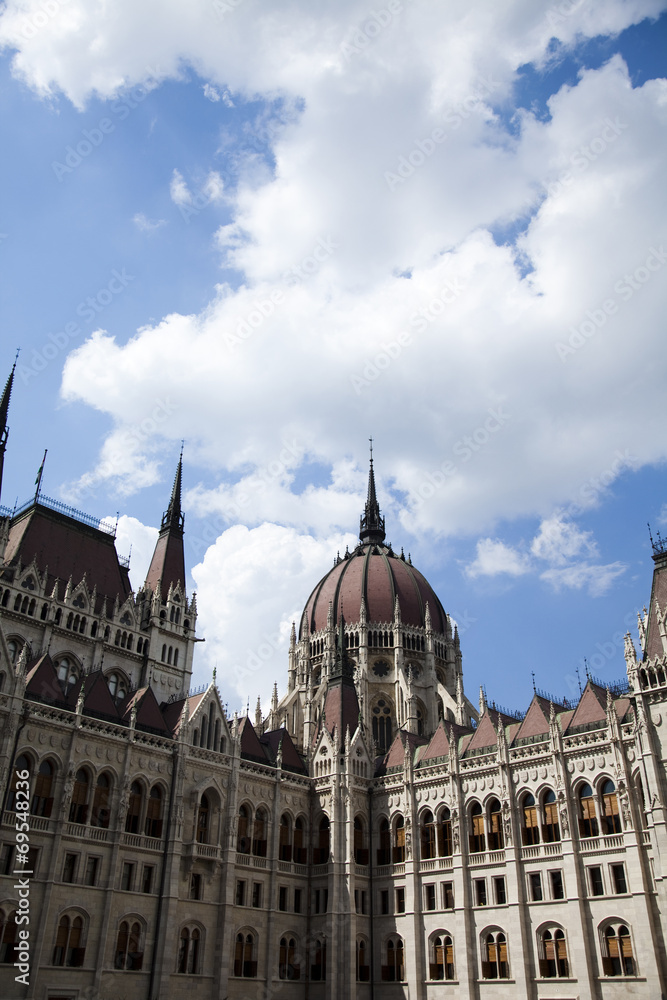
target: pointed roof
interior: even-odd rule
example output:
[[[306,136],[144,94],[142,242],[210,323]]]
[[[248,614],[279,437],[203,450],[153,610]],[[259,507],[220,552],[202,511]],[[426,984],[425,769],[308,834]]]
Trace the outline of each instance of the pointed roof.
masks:
[[[563,728],[563,732],[570,732],[580,726],[606,722],[606,689],[596,684],[589,679],[574,712],[567,722],[567,726]]]
[[[64,703],[64,693],[56,672],[55,666],[48,652],[32,660],[28,665],[26,673],[26,697],[50,704],[59,702]]]
[[[360,709],[356,689],[353,682],[348,677],[343,677],[328,683],[322,716],[323,722],[331,736],[337,731],[339,740],[343,741],[348,727],[352,736],[359,725]]]
[[[376,759],[376,776],[380,776],[393,767],[403,767],[405,759],[406,747],[410,754],[414,755],[415,750],[428,744],[429,739],[399,728],[387,753],[383,758]]]
[[[170,585],[180,583],[185,590],[185,562],[183,541],[184,519],[181,507],[182,475],[182,452],[180,454],[169,504],[163,516],[158,538],[146,579],[146,587],[154,592],[161,586],[161,600],[166,600]]]
[[[532,700],[525,717],[518,728],[512,736],[512,742],[549,733],[549,725],[550,705],[547,699],[535,694]]]
[[[137,705],[136,727],[157,733],[171,736],[171,733],[166,725],[153,690],[149,686],[136,690],[127,701],[122,716],[126,724],[130,722],[133,706]]]
[[[442,720],[441,720],[427,747],[419,756],[419,762],[422,763],[437,758],[448,756],[450,747],[449,740]]]
[[[115,701],[109,690],[108,684],[101,670],[96,670],[80,679],[67,693],[67,701],[69,706],[75,710],[82,686],[84,691],[84,712],[116,721],[121,722],[119,711]]]
[[[240,720],[239,731],[242,758],[254,760],[265,764],[268,763],[267,755],[256,733],[248,716]]]
[[[373,463],[372,440],[371,438],[370,457],[370,463],[367,496],[364,512],[360,519],[360,531],[359,536],[362,543],[383,543],[385,536],[385,520],[380,514],[380,509],[377,499]]]
[[[7,424],[9,404],[13,383],[16,365],[16,360],[15,360],[0,399],[0,494],[1,492],[4,462],[4,458],[8,436],[8,428]]]
[[[286,728],[281,728],[264,733],[259,740],[271,762],[275,764],[279,748],[282,753],[282,769],[303,773],[308,772]]]

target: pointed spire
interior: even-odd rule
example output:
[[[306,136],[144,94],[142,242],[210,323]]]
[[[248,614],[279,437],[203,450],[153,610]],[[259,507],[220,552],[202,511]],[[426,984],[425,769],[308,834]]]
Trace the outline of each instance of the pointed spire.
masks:
[[[261,697],[258,697],[257,702],[255,714],[255,728],[260,729],[262,725],[262,718]]]
[[[290,637],[290,648],[293,649],[296,647],[296,642],[297,642],[295,622],[292,621]]]
[[[0,493],[2,486],[2,478],[4,462],[4,458],[9,432],[7,424],[9,405],[18,355],[18,350],[17,355],[0,399]]]
[[[484,690],[483,685],[480,685],[479,702],[479,712],[481,717],[486,711],[487,707],[486,694]]]
[[[168,507],[163,516],[158,538],[146,579],[145,586],[163,601],[167,600],[169,589],[179,583],[183,591],[185,587],[185,563],[183,543],[184,521],[181,504],[183,447],[181,449],[170,500]]]
[[[427,600],[425,608],[425,628],[427,632],[432,632],[432,622],[429,603]]]
[[[183,527],[183,517],[181,504],[182,486],[182,469],[183,447],[182,445],[173,485],[169,506],[163,516],[161,528],[175,528],[182,531]]]
[[[271,702],[271,710],[274,715],[277,715],[278,705],[278,693],[277,682],[274,682],[274,685]]]
[[[373,461],[372,438],[370,438],[370,463],[367,496],[364,512],[360,519],[360,540],[364,543],[383,543],[385,536],[385,520],[380,514],[380,510],[377,498],[374,473]]]

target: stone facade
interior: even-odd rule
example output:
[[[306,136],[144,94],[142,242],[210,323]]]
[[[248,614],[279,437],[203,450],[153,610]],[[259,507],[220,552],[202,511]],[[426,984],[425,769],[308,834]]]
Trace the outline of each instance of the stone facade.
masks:
[[[640,620],[641,653],[626,637],[627,682],[606,689],[589,680],[576,705],[536,692],[524,716],[505,713],[480,696],[479,711],[464,697],[460,642],[451,621],[410,559],[386,546],[372,469],[358,548],[342,557],[312,593],[290,643],[286,694],[274,696],[268,717],[227,719],[215,683],[195,693],[190,690],[197,609],[185,590],[180,464],[145,586],[135,595],[113,545],[113,529],[38,495],[23,510],[0,511],[0,994],[8,998],[108,1000],[273,997],[319,1000],[414,998],[657,998],[666,996],[667,754],[667,553],[659,542],[649,611]],[[23,974],[24,930],[29,930],[27,974]],[[5,419],[11,381],[0,406]]]

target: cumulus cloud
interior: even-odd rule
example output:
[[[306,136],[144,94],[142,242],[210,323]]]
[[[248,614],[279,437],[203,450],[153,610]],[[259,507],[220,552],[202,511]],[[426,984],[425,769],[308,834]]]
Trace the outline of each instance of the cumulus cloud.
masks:
[[[487,538],[477,541],[476,560],[466,568],[467,575],[473,578],[480,576],[494,576],[505,574],[512,576],[522,576],[530,570],[530,562],[527,557],[499,540]]]
[[[544,559],[556,566],[561,566],[577,556],[595,557],[597,553],[597,546],[590,532],[585,532],[578,528],[573,522],[565,520],[561,513],[556,513],[550,518],[543,520],[538,533],[531,543],[531,552],[540,559]]]
[[[136,518],[124,515],[118,519],[116,534],[116,550],[121,557],[130,557],[130,578],[132,586],[135,591],[141,587],[145,580],[158,536],[157,528],[145,525]],[[116,518],[110,516],[104,519],[113,523]]]
[[[552,585],[557,590],[568,588],[580,590],[585,588],[592,597],[602,596],[608,592],[616,579],[624,573],[627,568],[625,564],[618,562],[605,565],[592,565],[585,563],[579,563],[567,567],[550,569],[541,574],[541,578]]]

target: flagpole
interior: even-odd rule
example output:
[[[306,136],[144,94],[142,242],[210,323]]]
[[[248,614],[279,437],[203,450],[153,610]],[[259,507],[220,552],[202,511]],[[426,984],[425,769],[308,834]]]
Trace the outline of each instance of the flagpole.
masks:
[[[47,449],[45,449],[44,455],[41,466],[38,471],[37,479],[35,481],[36,488],[35,495],[35,502],[37,502],[39,497],[44,466],[47,453]]]

